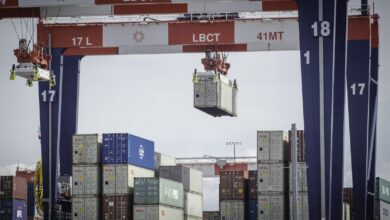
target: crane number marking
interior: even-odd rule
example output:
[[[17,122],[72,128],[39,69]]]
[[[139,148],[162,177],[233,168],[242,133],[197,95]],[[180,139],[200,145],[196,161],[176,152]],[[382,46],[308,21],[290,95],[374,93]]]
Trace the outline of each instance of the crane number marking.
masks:
[[[54,90],[43,90],[42,94],[41,92],[42,97],[42,101],[45,102],[47,102],[47,98],[49,97],[49,102],[53,102],[54,100],[56,91]]]
[[[282,40],[283,38],[283,36],[284,32],[280,31],[278,32],[259,32],[257,35],[257,39],[262,40]]]
[[[73,46],[81,46],[84,41],[84,38],[82,37],[74,37],[72,38],[73,44]],[[89,42],[89,38],[87,37],[85,37],[85,45],[88,46],[92,46],[93,44]]]
[[[359,94],[357,95],[363,95],[365,87],[365,83],[358,83],[357,85],[360,89],[359,90]],[[357,91],[356,85],[356,83],[353,83],[350,88],[351,88],[352,92],[352,95],[356,95],[356,89]]]
[[[313,33],[312,33],[314,37],[319,37],[317,36],[324,37],[330,36],[331,32],[330,26],[331,26],[329,21],[315,21],[311,26],[312,30],[313,28]],[[320,28],[320,32],[319,30]],[[319,32],[321,33],[318,33]]]

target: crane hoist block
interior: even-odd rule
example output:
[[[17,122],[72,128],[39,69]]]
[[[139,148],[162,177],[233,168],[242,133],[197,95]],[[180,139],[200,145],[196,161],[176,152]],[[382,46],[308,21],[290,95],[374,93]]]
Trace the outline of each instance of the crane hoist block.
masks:
[[[194,107],[202,111],[215,117],[226,116],[230,116],[232,117],[237,116],[237,86],[235,81],[230,80],[227,76],[211,71],[201,72],[195,73],[194,78],[194,98]]]

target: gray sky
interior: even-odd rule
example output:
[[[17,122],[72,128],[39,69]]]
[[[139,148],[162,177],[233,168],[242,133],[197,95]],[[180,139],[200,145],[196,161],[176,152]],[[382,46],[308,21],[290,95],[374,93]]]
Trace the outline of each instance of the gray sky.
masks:
[[[81,68],[79,118],[79,133],[129,132],[155,141],[157,151],[179,157],[194,157],[206,154],[216,156],[233,156],[233,148],[225,146],[225,141],[242,141],[243,145],[237,148],[237,156],[256,156],[256,130],[288,130],[293,122],[299,129],[303,129],[303,120],[299,52],[294,50],[287,52],[266,52],[230,53],[228,60],[231,64],[230,77],[237,79],[239,87],[238,118],[214,118],[193,108],[193,99],[192,74],[194,69],[203,70],[200,60],[204,54],[137,55],[105,56],[91,56],[83,58]],[[38,86],[25,87],[25,80],[19,78],[15,81],[9,81],[9,70],[16,61],[12,51],[18,46],[18,40],[9,20],[0,20],[1,37],[0,46],[0,98],[1,102],[0,113],[0,174],[6,174],[18,161],[31,167],[40,157],[40,145],[37,135],[39,122]],[[390,180],[389,161],[390,151],[388,141],[390,118],[390,88],[386,85],[390,83],[389,69],[390,45],[385,39],[390,39],[390,14],[390,2],[385,0],[376,1],[376,11],[381,15],[380,28],[379,114],[378,116],[377,175]],[[214,180],[205,180],[205,195],[212,195],[210,200],[205,199],[205,210],[217,209],[215,190],[218,183]],[[352,186],[348,129],[347,131],[345,154],[345,186]],[[17,25],[19,20],[14,20]]]

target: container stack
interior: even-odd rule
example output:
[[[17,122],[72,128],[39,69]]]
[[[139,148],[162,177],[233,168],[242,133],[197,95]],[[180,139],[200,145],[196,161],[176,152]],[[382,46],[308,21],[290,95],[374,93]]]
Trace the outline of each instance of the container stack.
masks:
[[[249,220],[256,220],[257,218],[257,186],[258,188],[257,179],[257,170],[252,170],[248,171],[248,195],[249,203],[248,201]]]
[[[154,155],[154,160],[155,174],[157,178],[159,174],[159,171],[158,173],[160,165],[161,166],[176,166],[176,158],[174,157],[157,152],[155,152]]]
[[[0,219],[27,220],[27,206],[26,202],[27,198],[27,183],[25,177],[11,176],[0,176]]]
[[[220,220],[220,212],[218,211],[203,211],[203,220]]]
[[[133,197],[134,181],[134,177],[154,177],[154,142],[126,133],[116,134],[103,134],[102,158],[103,168],[103,219],[108,220],[124,220],[132,218]]]
[[[286,182],[287,178],[285,169],[287,160],[288,137],[286,132],[280,131],[257,131],[257,155],[258,165],[257,169],[258,187],[258,220],[266,219],[279,220],[284,220],[288,212],[287,201],[288,184]]]
[[[138,178],[138,177],[134,179],[134,193],[133,220],[182,220],[184,216],[184,212],[183,210],[184,204],[183,200],[184,198],[183,183],[171,180],[164,178],[153,177],[145,178]]]
[[[248,171],[238,170],[240,171],[220,171],[220,183],[219,187],[220,205],[220,215],[221,219],[228,220],[242,220],[247,219],[247,204],[248,200],[247,195],[247,185]]]
[[[201,171],[192,168],[181,166],[160,166],[159,171],[159,176],[164,178],[183,183],[184,195],[184,220],[201,220],[203,213],[203,175]]]
[[[390,182],[387,181],[377,176],[376,181],[376,212],[375,210],[376,215],[376,219],[379,220],[390,219]]]
[[[304,138],[304,130],[297,130],[296,141],[297,141],[296,145],[297,149],[297,166],[296,164],[297,172],[297,211],[297,215],[299,220],[309,220],[308,198],[307,175],[306,152]],[[289,183],[290,197],[289,202],[290,206],[290,216],[292,216],[292,167],[291,160],[292,162],[291,153],[291,142],[289,142],[289,150],[290,154],[289,159]],[[291,141],[291,131],[289,131],[289,137]]]
[[[72,219],[77,220],[96,219],[100,219],[101,199],[101,168],[102,170],[101,161],[101,137],[97,134],[73,134],[72,147],[72,183]]]

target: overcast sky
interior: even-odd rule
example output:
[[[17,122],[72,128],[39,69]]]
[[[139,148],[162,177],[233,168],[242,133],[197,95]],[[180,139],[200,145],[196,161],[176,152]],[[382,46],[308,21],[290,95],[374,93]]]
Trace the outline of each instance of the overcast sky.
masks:
[[[303,129],[303,119],[299,51],[289,51],[285,52],[266,52],[230,53],[228,59],[231,64],[230,77],[237,79],[239,87],[238,108],[238,117],[234,118],[229,117],[215,118],[193,108],[193,95],[192,74],[194,69],[203,70],[200,60],[205,55],[201,54],[135,55],[107,56],[91,56],[83,58],[81,66],[79,118],[78,133],[128,132],[155,141],[156,150],[177,157],[197,157],[205,154],[215,156],[233,156],[232,147],[225,146],[225,141],[240,141],[244,144],[237,148],[237,156],[256,156],[256,130],[287,130],[296,122],[298,129]],[[25,87],[25,80],[18,77],[15,81],[9,81],[9,70],[16,60],[12,50],[18,47],[17,37],[9,20],[0,20],[0,102],[0,174],[7,174],[17,162],[32,166],[40,157],[40,143],[37,137],[39,122],[38,87],[36,83],[33,88]],[[390,79],[390,43],[385,40],[390,39],[390,2],[386,0],[376,1],[376,10],[380,15],[380,37],[379,104],[377,144],[377,175],[390,180],[389,161],[390,152],[388,139],[390,119]],[[216,194],[217,180],[205,180],[205,210],[217,209]],[[352,186],[348,130],[346,130],[345,161],[345,186]],[[18,28],[19,21],[14,20]],[[345,126],[348,129],[348,119]]]

